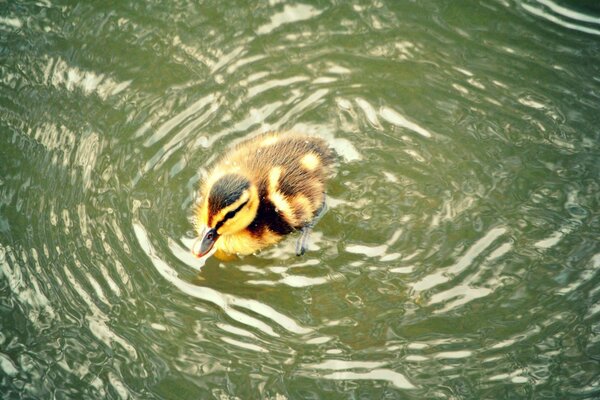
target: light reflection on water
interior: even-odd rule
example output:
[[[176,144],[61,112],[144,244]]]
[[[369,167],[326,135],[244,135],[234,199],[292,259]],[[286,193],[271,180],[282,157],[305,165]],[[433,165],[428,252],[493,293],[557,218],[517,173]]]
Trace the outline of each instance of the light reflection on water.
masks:
[[[600,230],[598,164],[598,14],[588,3],[541,0],[506,2],[489,0],[465,5],[382,2],[311,5],[282,1],[249,6],[191,5],[180,2],[112,5],[33,3],[9,5],[0,20],[3,60],[0,67],[0,388],[7,398],[35,397],[182,398],[487,398],[598,396]],[[189,218],[197,187],[207,166],[231,144],[269,129],[295,130],[323,136],[339,155],[336,175],[327,188],[330,210],[315,230],[308,255],[294,257],[294,237],[260,254],[226,264],[210,259],[204,264],[188,253],[194,235]]]

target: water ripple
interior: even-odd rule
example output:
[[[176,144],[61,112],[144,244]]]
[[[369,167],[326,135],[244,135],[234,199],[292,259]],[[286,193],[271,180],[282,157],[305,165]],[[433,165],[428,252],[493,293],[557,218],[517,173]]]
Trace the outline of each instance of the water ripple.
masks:
[[[600,29],[596,29],[592,27],[581,24],[581,22],[593,25],[600,25],[600,18],[581,13],[567,7],[559,5],[549,0],[536,0],[536,3],[541,5],[544,7],[536,7],[526,3],[520,4],[527,12],[566,28],[594,35],[600,35]]]
[[[501,236],[506,233],[506,229],[502,227],[497,227],[490,230],[487,234],[472,245],[458,261],[454,264],[441,270],[436,271],[434,274],[429,275],[414,283],[412,286],[414,290],[419,291],[427,290],[447,282],[450,278],[459,274],[472,265],[474,260],[489,247],[493,244],[493,242]]]
[[[280,27],[283,25],[306,20],[316,17],[323,12],[309,5],[301,4],[292,5],[288,4],[285,4],[283,10],[280,12],[273,14],[270,21],[256,30],[259,35],[267,34]]]
[[[271,336],[275,337],[279,336],[271,327],[261,321],[231,307],[244,308],[260,315],[276,323],[280,326],[289,331],[298,334],[306,334],[311,333],[311,329],[303,327],[298,324],[292,319],[276,311],[271,307],[256,301],[241,299],[231,295],[223,294],[209,288],[196,286],[185,282],[179,279],[176,272],[172,269],[162,260],[157,255],[150,242],[146,232],[142,225],[138,223],[134,223],[133,228],[140,244],[155,266],[162,276],[188,295],[210,302],[217,305],[233,319],[244,324],[251,326]]]
[[[391,2],[302,4],[279,0],[251,7],[173,2],[60,5],[44,2],[9,4],[0,21],[4,53],[0,77],[0,297],[0,388],[5,397],[164,398],[176,392],[194,398],[319,398],[342,392],[351,397],[494,398],[500,389],[507,397],[592,397],[598,393],[597,357],[600,310],[598,228],[597,62],[598,16],[572,4],[550,0],[476,2],[467,8],[457,3]],[[228,146],[268,129],[294,130],[324,137],[340,157],[328,188],[330,210],[315,230],[309,252],[301,260],[293,255],[293,237],[258,256],[226,264],[212,259],[202,266],[188,251],[194,234],[189,216],[203,172]]]

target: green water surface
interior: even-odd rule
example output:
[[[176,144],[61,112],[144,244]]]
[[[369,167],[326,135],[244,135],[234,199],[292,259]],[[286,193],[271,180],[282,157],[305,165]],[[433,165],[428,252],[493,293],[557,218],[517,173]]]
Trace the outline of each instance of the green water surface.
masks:
[[[69,1],[0,1],[0,391],[2,399],[592,399],[600,397],[600,7],[593,1],[539,0],[420,1],[394,0],[354,1]],[[336,173],[327,186],[330,209],[313,232],[310,251],[300,259],[294,255],[295,236],[262,253],[225,264],[211,258],[203,267],[188,251],[195,235],[190,220],[196,189],[210,163],[232,143],[269,129],[298,131],[323,136],[338,153]]]

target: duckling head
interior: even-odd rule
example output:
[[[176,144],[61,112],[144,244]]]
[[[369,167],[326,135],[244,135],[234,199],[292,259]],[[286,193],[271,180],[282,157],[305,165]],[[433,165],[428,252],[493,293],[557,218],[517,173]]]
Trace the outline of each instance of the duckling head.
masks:
[[[205,191],[205,196],[196,213],[196,224],[199,236],[192,248],[192,253],[197,257],[202,257],[209,252],[222,235],[232,235],[246,228],[254,219],[257,213],[259,202],[258,189],[245,176],[235,173],[231,173],[220,176],[213,183],[209,182]]]

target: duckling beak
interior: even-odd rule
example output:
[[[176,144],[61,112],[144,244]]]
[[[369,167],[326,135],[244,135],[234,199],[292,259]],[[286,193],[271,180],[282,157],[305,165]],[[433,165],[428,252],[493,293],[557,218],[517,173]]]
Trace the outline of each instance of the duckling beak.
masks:
[[[215,229],[211,228],[207,228],[204,232],[203,236],[197,239],[192,246],[192,250],[193,255],[199,258],[209,253],[213,247],[219,236]]]

